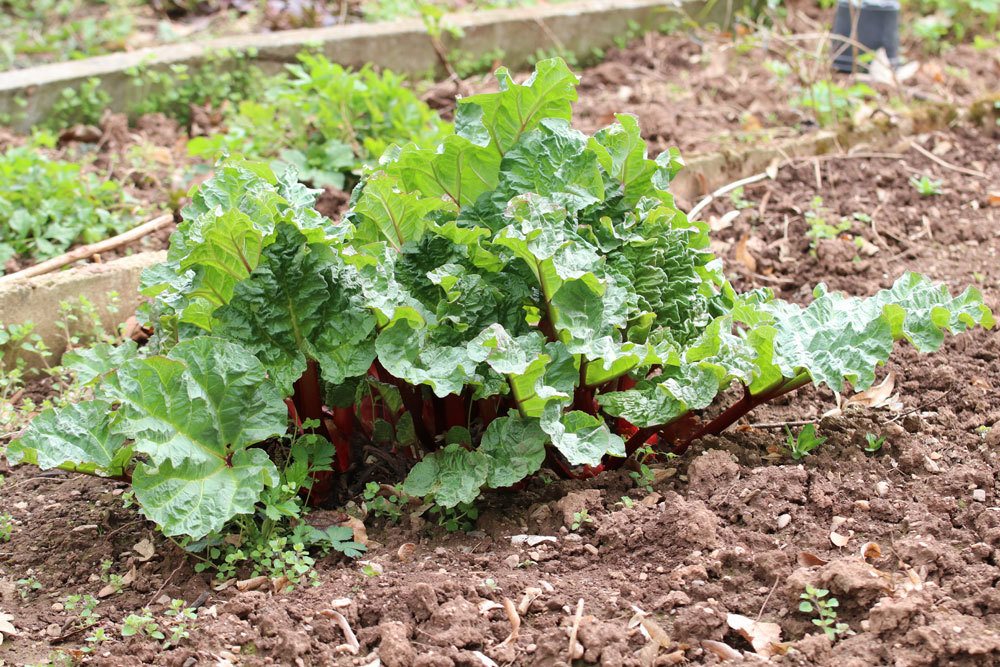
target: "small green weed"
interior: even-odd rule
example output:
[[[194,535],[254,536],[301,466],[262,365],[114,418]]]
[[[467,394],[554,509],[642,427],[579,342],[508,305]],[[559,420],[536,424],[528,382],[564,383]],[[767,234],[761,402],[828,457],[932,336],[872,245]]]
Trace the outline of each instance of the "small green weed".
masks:
[[[921,175],[920,177],[912,176],[909,181],[910,185],[923,197],[929,197],[941,195],[943,193],[942,186],[942,181],[932,179],[926,175]]]
[[[15,583],[17,590],[22,600],[27,600],[33,597],[38,591],[42,589],[42,585],[34,576],[27,576],[29,577],[18,579]]]
[[[804,592],[800,596],[801,601],[799,607],[799,611],[808,614],[812,614],[817,617],[812,619],[812,623],[821,628],[830,640],[834,641],[841,635],[850,631],[847,623],[838,623],[836,610],[839,606],[839,602],[836,598],[828,597],[829,591],[825,589],[820,589],[807,585]]]
[[[755,205],[753,202],[744,198],[744,189],[742,186],[733,190],[730,194],[730,200],[733,206],[738,210],[750,208]]]
[[[800,431],[797,436],[793,435],[790,429],[786,426],[786,445],[790,454],[794,460],[801,460],[826,441],[827,438],[817,435],[815,425],[811,424],[807,424]]]
[[[876,96],[876,92],[870,86],[861,83],[855,84],[845,88],[830,81],[819,81],[806,88],[797,97],[792,100],[792,105],[811,110],[817,123],[821,126],[829,126],[850,118],[855,108],[864,100]]]
[[[873,454],[881,450],[886,440],[884,436],[880,437],[872,433],[866,433],[864,451],[868,453]]]
[[[474,529],[479,515],[479,509],[472,503],[460,503],[454,507],[447,508],[434,504],[427,511],[430,516],[434,518],[437,524],[442,527],[448,532],[468,532]]]
[[[100,619],[100,615],[96,613],[96,608],[99,603],[98,599],[91,595],[87,594],[83,595],[78,594],[74,594],[66,597],[62,605],[66,611],[77,612],[77,617],[76,626],[83,628],[88,628],[94,625]]]
[[[822,197],[816,195],[810,205],[810,209],[805,212],[805,219],[809,227],[805,235],[811,240],[810,246],[811,252],[815,255],[815,250],[821,240],[835,239],[851,230],[854,222],[847,218],[841,218],[839,222],[834,223],[830,221],[831,212],[824,206]]]
[[[398,523],[402,516],[402,506],[406,503],[406,499],[397,487],[393,487],[393,492],[386,496],[382,491],[382,486],[376,482],[368,482],[363,493],[366,508],[377,517],[389,519],[393,523]]]
[[[2,513],[0,516],[0,543],[6,543],[11,540],[14,530],[14,524],[12,515],[8,513]]]
[[[588,525],[593,523],[593,519],[586,508],[573,514],[573,520],[571,524],[570,529],[575,532]]]
[[[123,231],[134,224],[133,211],[135,207],[127,199],[120,185],[112,181],[103,181],[94,174],[83,170],[80,164],[47,158],[38,141],[48,142],[48,137],[36,136],[36,141],[24,146],[9,149],[0,156],[0,267],[16,256],[42,260],[61,254],[75,243],[92,243]]]

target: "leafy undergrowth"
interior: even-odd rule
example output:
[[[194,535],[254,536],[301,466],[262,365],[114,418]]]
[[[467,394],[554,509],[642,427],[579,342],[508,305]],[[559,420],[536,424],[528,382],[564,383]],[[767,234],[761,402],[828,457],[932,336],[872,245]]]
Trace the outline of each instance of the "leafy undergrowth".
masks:
[[[357,71],[347,70],[323,57],[304,53],[299,56],[300,64],[290,66],[288,73],[273,78],[266,87],[265,99],[244,101],[228,109],[225,132],[192,139],[188,147],[192,155],[214,159],[220,152],[237,153],[254,160],[278,160],[277,169],[283,169],[282,163],[290,163],[298,169],[300,179],[318,187],[328,186],[343,189],[350,174],[377,160],[389,145],[414,142],[423,146],[433,146],[448,131],[448,126],[404,84],[403,78],[390,72],[377,73],[368,67]]]
[[[10,258],[19,256],[42,260],[62,253],[74,243],[91,243],[125,230],[134,224],[135,219],[131,214],[134,206],[128,202],[121,186],[114,182],[102,180],[92,173],[84,172],[80,164],[45,157],[39,149],[50,148],[51,137],[36,134],[36,140],[27,145],[10,149],[0,154],[0,274]]]
[[[709,251],[708,225],[690,220],[676,207],[667,186],[683,164],[676,150],[648,160],[636,118],[627,115],[589,137],[570,127],[577,79],[560,59],[543,61],[523,85],[499,69],[500,91],[459,100],[454,129],[434,147],[391,146],[355,189],[346,219],[336,225],[311,208],[315,193],[299,183],[293,170],[276,175],[265,163],[225,160],[196,194],[174,236],[166,263],[148,271],[143,281],[156,334],[149,346],[95,347],[69,359],[80,381],[93,387],[93,400],[42,413],[7,453],[9,460],[130,480],[141,511],[165,533],[220,558],[247,559],[218,538],[229,531],[266,536],[253,544],[282,540],[358,553],[348,534],[319,532],[298,522],[308,500],[336,500],[364,485],[378,460],[409,472],[401,490],[429,501],[446,519],[459,525],[483,490],[515,486],[545,466],[567,477],[583,477],[621,466],[628,456],[682,454],[697,438],[719,433],[756,407],[810,383],[865,390],[900,339],[925,352],[940,348],[945,334],[994,323],[975,288],[953,297],[944,286],[910,272],[870,298],[849,297],[818,286],[808,307],[777,300],[767,289],[738,295]]]

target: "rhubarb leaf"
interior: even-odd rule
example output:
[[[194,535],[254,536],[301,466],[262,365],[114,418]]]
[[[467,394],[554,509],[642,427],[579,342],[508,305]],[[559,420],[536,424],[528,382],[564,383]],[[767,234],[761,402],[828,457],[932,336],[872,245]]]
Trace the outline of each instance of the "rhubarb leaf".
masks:
[[[506,68],[499,68],[495,73],[500,85],[500,92],[476,95],[459,100],[456,116],[456,133],[480,146],[489,146],[502,156],[518,142],[522,134],[535,128],[542,120],[555,118],[569,120],[572,115],[572,103],[576,101],[578,78],[571,72],[562,59],[554,58],[537,62],[534,73],[522,84],[515,83]]]
[[[431,497],[436,504],[446,508],[453,507],[461,503],[473,503],[479,495],[481,487],[486,483],[490,470],[489,460],[485,455],[477,451],[470,451],[457,444],[450,444],[442,449],[427,455],[412,468],[401,488],[407,495],[424,498]]]
[[[131,455],[131,448],[125,446],[125,438],[112,429],[113,410],[110,403],[102,400],[91,400],[54,409],[48,408],[35,418],[21,437],[10,444],[5,454],[11,464],[30,463],[45,469],[58,468],[66,470],[111,476],[122,475]]]
[[[552,443],[571,465],[598,465],[604,456],[625,457],[624,441],[617,435],[610,432],[606,423],[600,418],[578,410],[562,413],[558,405],[551,402],[545,409],[541,422],[541,428],[550,436]]]
[[[234,453],[269,438],[283,434],[287,427],[287,409],[279,392],[267,378],[264,366],[247,350],[223,339],[201,336],[178,343],[167,356],[156,356],[126,363],[103,389],[106,396],[120,402],[122,419],[118,429],[134,441],[136,451],[147,455],[154,466],[169,460],[176,469],[188,462],[207,463],[224,461]]]
[[[175,466],[168,457],[156,466],[144,463],[137,466],[133,476],[133,489],[144,514],[159,525],[166,536],[186,535],[197,540],[221,529],[236,515],[252,513],[265,487],[278,484],[278,471],[262,448],[235,451],[229,461],[216,459],[187,459]]]
[[[375,319],[361,299],[359,279],[353,269],[345,265],[331,248],[322,244],[305,244],[305,237],[291,225],[280,225],[275,242],[265,251],[263,260],[249,280],[238,285],[229,304],[216,311],[217,322],[214,329],[254,353],[267,368],[269,375],[285,395],[291,395],[293,383],[304,373],[308,359],[318,362],[324,380],[334,385],[365,373],[375,358],[374,337]]]
[[[515,415],[497,418],[490,423],[482,437],[481,443],[477,451],[487,457],[489,464],[489,470],[485,485],[492,488],[501,488],[511,486],[540,469],[545,457],[545,446],[549,439],[536,420]]]
[[[805,308],[779,300],[765,303],[761,307],[774,318],[775,330],[773,360],[785,377],[793,377],[801,372],[808,373],[814,382],[825,384],[835,391],[840,392],[846,379],[855,390],[865,390],[875,381],[875,367],[886,363],[896,339],[906,339],[923,353],[941,347],[944,331],[959,332],[976,324],[988,328],[993,326],[992,315],[976,290],[970,288],[958,297],[952,297],[946,287],[916,274],[908,273],[899,278],[891,289],[880,291],[868,299],[827,292],[823,284],[816,288],[814,300]]]
[[[385,241],[398,250],[406,243],[419,240],[427,225],[428,215],[445,204],[440,198],[423,198],[418,195],[403,192],[396,178],[384,172],[373,174],[366,180],[364,189],[353,209],[356,240],[362,243]]]

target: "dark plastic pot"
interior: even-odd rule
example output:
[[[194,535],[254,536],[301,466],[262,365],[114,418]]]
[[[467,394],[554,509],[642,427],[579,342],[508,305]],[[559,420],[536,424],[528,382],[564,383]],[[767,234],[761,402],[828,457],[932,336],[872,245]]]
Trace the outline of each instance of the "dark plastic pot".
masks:
[[[838,70],[844,72],[858,71],[863,72],[867,70],[866,64],[860,61],[860,56],[866,52],[837,37],[852,38],[852,10],[856,23],[856,32],[852,39],[874,52],[880,49],[884,49],[892,67],[899,66],[899,32],[898,28],[900,7],[898,0],[861,0],[860,5],[854,0],[852,9],[850,0],[841,0],[838,4],[832,34],[833,65]]]

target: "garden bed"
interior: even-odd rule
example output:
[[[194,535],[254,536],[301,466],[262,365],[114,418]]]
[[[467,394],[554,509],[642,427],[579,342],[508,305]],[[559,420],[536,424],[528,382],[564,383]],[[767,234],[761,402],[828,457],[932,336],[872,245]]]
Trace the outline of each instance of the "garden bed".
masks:
[[[575,107],[579,127],[589,133],[613,121],[615,113],[632,113],[642,119],[643,135],[654,154],[675,146],[694,167],[682,175],[678,190],[685,205],[692,205],[697,197],[732,178],[749,175],[738,171],[757,153],[775,148],[783,154],[829,152],[838,146],[832,134],[821,135],[815,112],[802,104],[802,83],[792,76],[775,74],[776,68],[796,56],[785,43],[768,41],[766,46],[752,46],[759,40],[749,37],[736,41],[711,32],[666,35],[652,32],[622,48],[612,48],[599,63],[581,70],[580,100]],[[95,126],[76,126],[59,131],[59,148],[44,153],[55,159],[82,161],[84,171],[119,183],[127,195],[152,215],[159,210],[180,210],[188,189],[210,171],[207,161],[187,155],[187,143],[193,138],[226,130],[225,115],[208,106],[194,109],[184,125],[160,113],[145,114],[129,122],[124,114],[106,113]],[[857,141],[884,142],[885,114],[896,119],[913,113],[906,126],[939,126],[989,92],[998,62],[961,46],[948,56],[954,70],[945,76],[940,60],[929,60],[902,92],[883,87],[882,96],[872,101],[870,110],[879,109],[874,124],[868,117],[855,121],[846,115],[831,124],[845,146]],[[495,84],[490,76],[474,75],[461,81],[417,82],[415,86],[423,99],[450,119],[456,95],[492,90]],[[172,228],[166,226],[154,235],[116,249],[109,258],[144,250],[163,250]],[[328,187],[319,204],[319,211],[335,219],[346,205],[348,193]],[[26,143],[25,137],[11,133],[0,136],[0,150]],[[5,267],[8,274],[31,264],[26,258],[15,258]],[[700,156],[724,156],[721,170],[709,158],[702,173]],[[818,137],[816,145],[794,143],[810,134]],[[908,98],[916,112],[899,106]],[[846,86],[845,76],[831,79]]]
[[[773,661],[788,664],[992,665],[1000,659],[1000,597],[997,590],[1000,531],[998,436],[1000,411],[994,398],[1000,378],[1000,348],[993,332],[978,331],[947,342],[941,353],[924,359],[905,346],[885,369],[895,375],[901,406],[822,419],[819,430],[829,441],[800,463],[787,459],[781,428],[742,426],[719,438],[704,438],[686,456],[656,470],[651,492],[637,488],[625,470],[588,481],[532,482],[523,490],[487,494],[475,532],[451,534],[407,516],[399,527],[369,518],[367,564],[320,561],[318,586],[273,595],[266,581],[234,583],[220,591],[176,548],[120,503],[124,485],[26,468],[5,471],[4,506],[15,518],[13,538],[0,546],[0,597],[22,634],[2,644],[0,658],[20,665],[59,649],[72,655],[86,644],[72,623],[79,613],[61,608],[67,595],[113,591],[95,608],[106,626],[146,606],[160,620],[170,597],[199,602],[202,610],[181,647],[164,652],[153,641],[115,640],[93,648],[95,664],[372,664],[374,649],[384,665],[481,665],[477,650],[500,664],[568,665],[570,634],[578,639],[585,664],[623,665],[721,662],[717,640],[743,651],[752,648],[726,621],[730,613],[777,624],[794,651]],[[740,217],[715,233],[717,248],[740,286],[768,285],[796,302],[808,299],[803,286],[825,281],[835,288],[869,295],[907,268],[918,267],[953,286],[977,282],[995,309],[1000,280],[997,269],[998,211],[991,196],[1000,184],[996,139],[980,128],[962,127],[921,139],[923,147],[945,161],[983,172],[983,178],[956,173],[912,149],[897,149],[902,158],[831,157],[816,164],[809,159],[743,191]],[[811,256],[805,214],[814,195],[820,195],[831,222],[863,212],[874,220],[849,231],[879,249],[875,255],[855,260],[859,246],[846,238],[822,239]],[[829,589],[839,599],[838,618],[856,632],[831,644],[797,607],[806,582]],[[835,405],[831,392],[806,389],[793,408],[779,403],[751,415],[754,425],[820,416]],[[330,610],[341,611],[362,645],[357,658],[336,648],[346,640]],[[908,179],[918,173],[941,181],[942,195],[920,199]],[[504,644],[512,626],[502,606],[505,598],[521,608],[518,638]],[[718,226],[737,200],[727,198],[708,210]],[[511,537],[522,533],[555,537],[535,545],[512,545]],[[309,515],[318,524],[342,522],[346,516],[330,509]],[[867,433],[886,438],[881,450],[871,456],[862,450]],[[644,617],[646,632],[665,639],[658,652],[635,625]]]

